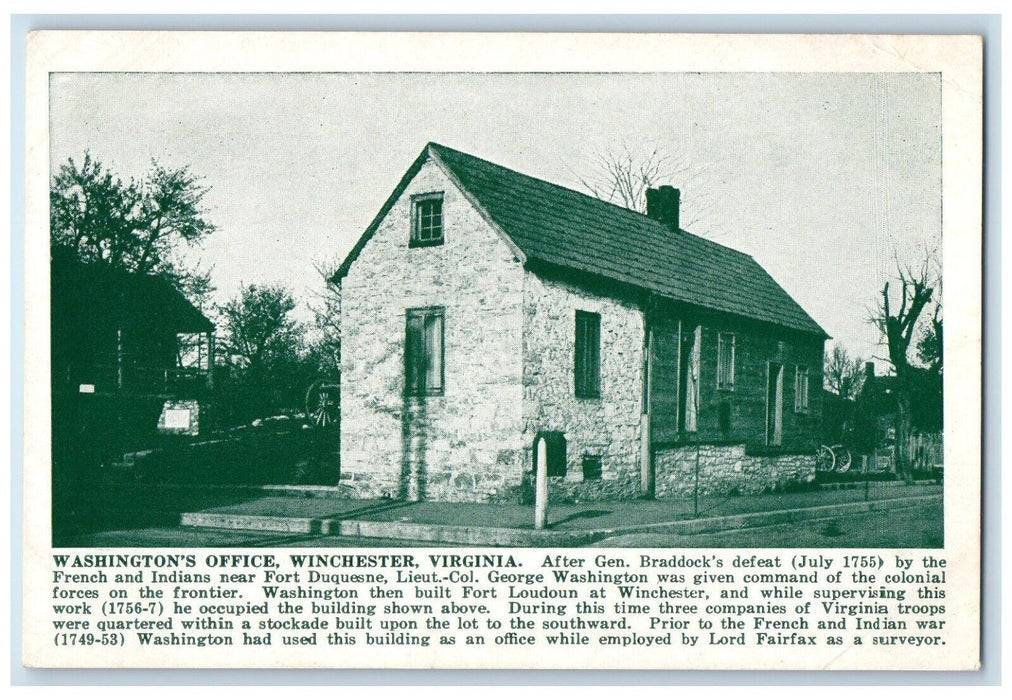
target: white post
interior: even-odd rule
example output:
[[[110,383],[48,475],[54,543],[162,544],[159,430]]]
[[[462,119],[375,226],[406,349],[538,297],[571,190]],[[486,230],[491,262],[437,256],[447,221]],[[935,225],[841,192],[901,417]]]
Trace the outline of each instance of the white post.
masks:
[[[548,482],[547,477],[547,444],[545,438],[541,437],[538,441],[537,446],[536,477],[535,522],[535,529],[544,529],[547,523]]]

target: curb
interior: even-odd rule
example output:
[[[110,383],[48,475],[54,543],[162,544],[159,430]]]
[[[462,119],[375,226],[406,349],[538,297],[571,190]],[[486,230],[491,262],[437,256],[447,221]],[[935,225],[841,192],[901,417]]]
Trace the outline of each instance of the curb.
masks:
[[[298,534],[321,534],[320,519],[278,516],[248,515],[206,512],[189,512],[180,514],[180,525],[191,527],[238,530],[243,530]]]
[[[560,547],[582,546],[611,536],[646,533],[680,535],[691,535],[821,519],[900,507],[907,507],[942,500],[942,494],[922,495],[784,510],[749,513],[619,527],[585,530],[538,531],[514,528],[381,521],[228,514],[208,512],[183,513],[179,522],[182,526],[302,534],[409,540],[467,545],[501,546]]]
[[[818,484],[818,490],[823,491],[861,489],[865,488],[865,480],[856,480],[852,481],[829,482]],[[905,487],[909,484],[902,481],[886,480],[870,480],[868,483],[873,485],[873,488],[885,488],[887,489]],[[911,483],[918,486],[932,485],[940,482],[929,480],[918,480]]]
[[[942,500],[942,494],[921,495],[859,502],[755,513],[748,513],[699,519],[614,528],[595,531],[602,536],[649,533],[681,535],[690,535],[759,527],[779,524],[808,521],[894,508],[908,507]]]

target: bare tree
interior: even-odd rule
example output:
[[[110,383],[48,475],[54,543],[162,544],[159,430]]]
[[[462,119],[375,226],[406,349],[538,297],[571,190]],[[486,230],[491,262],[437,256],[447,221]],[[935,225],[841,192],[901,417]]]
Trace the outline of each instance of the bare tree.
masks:
[[[667,184],[685,190],[690,189],[700,181],[701,171],[666,152],[663,147],[656,145],[634,148],[625,143],[599,149],[592,157],[589,172],[582,174],[574,172],[582,187],[595,197],[646,214],[646,191]],[[710,199],[702,194],[703,188],[697,187],[698,192],[692,195],[692,205],[685,208],[687,216],[683,217],[684,227],[690,227],[702,223],[704,215],[711,209]]]
[[[912,363],[911,348],[920,328],[919,323],[925,310],[932,302],[940,280],[932,274],[931,256],[927,256],[919,269],[897,264],[897,273],[895,279],[885,282],[881,291],[879,305],[871,321],[879,328],[888,349],[888,361],[892,364],[896,378],[896,432],[895,453],[898,472],[908,479],[912,477],[910,470],[909,439],[911,432],[911,397],[915,387],[918,368]],[[935,315],[940,320],[940,310]],[[936,309],[940,309],[940,304],[936,304]]]
[[[864,377],[864,360],[859,357],[851,357],[847,350],[840,343],[836,343],[831,353],[826,356],[824,366],[824,379],[825,387],[844,399],[854,399],[860,391]]]

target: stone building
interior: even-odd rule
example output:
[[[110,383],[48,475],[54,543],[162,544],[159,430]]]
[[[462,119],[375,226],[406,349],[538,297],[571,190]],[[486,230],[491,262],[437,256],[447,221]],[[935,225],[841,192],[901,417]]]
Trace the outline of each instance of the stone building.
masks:
[[[686,232],[679,227],[679,191],[668,186],[649,191],[648,215],[629,210],[430,142],[412,164],[335,275],[342,294],[341,483],[355,496],[461,501],[511,500],[523,493],[533,468],[536,439],[546,438],[553,499],[626,498],[704,492],[756,492],[811,478],[820,420],[824,331],[751,257]]]

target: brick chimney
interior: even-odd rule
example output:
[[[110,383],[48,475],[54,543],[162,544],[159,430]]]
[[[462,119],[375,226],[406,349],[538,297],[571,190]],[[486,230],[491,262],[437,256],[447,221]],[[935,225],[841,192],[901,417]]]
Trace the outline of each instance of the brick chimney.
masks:
[[[647,215],[663,224],[673,231],[679,231],[680,190],[668,185],[664,185],[657,188],[648,188],[646,195],[647,205]]]

